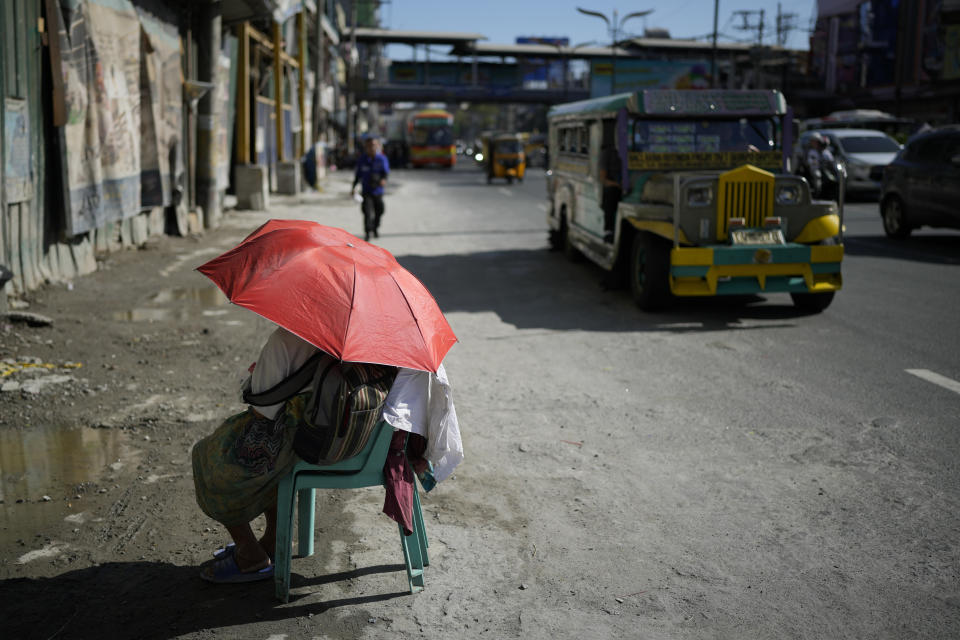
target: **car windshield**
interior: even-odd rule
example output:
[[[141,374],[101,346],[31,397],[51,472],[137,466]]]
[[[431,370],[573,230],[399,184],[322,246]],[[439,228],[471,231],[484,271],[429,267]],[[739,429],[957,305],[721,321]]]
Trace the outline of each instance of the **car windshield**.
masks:
[[[736,151],[769,151],[778,149],[776,123],[772,118],[755,117],[723,120],[633,120],[630,150],[660,153],[731,152]]]
[[[848,153],[895,153],[900,149],[899,145],[892,139],[887,137],[873,136],[851,136],[838,138],[840,144],[844,151]]]

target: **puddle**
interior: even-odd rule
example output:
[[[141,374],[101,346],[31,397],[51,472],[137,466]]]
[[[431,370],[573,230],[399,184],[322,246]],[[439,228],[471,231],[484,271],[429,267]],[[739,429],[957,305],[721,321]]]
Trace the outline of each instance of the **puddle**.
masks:
[[[150,297],[138,308],[113,314],[113,318],[118,321],[137,322],[171,321],[184,320],[201,315],[208,316],[228,313],[230,309],[215,309],[219,307],[225,307],[230,304],[225,295],[215,285],[195,288],[171,288],[162,290]]]
[[[83,504],[86,498],[74,499],[76,484],[100,480],[111,471],[111,465],[121,461],[129,464],[137,452],[128,445],[128,434],[120,430],[83,428],[75,429],[59,429],[55,427],[32,427],[22,430],[0,430],[0,510],[0,536],[6,541],[24,540],[29,544],[37,533],[45,534],[45,528],[83,510]],[[50,496],[50,501],[44,501],[44,496]]]

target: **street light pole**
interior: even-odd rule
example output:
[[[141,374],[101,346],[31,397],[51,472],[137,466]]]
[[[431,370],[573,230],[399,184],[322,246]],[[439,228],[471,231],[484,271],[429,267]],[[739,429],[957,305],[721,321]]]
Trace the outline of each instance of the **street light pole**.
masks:
[[[562,56],[563,68],[563,96],[565,102],[568,94],[570,67],[569,65],[571,54],[576,52],[580,48],[596,44],[594,41],[590,41],[575,45],[575,46],[552,44],[558,51],[558,55]]]
[[[611,34],[612,41],[611,54],[612,65],[611,66],[611,86],[610,93],[613,94],[616,90],[616,59],[618,36],[624,24],[628,19],[646,16],[653,12],[653,9],[629,13],[618,21],[618,13],[613,9],[612,20],[602,13],[597,11],[589,10],[578,7],[576,8],[580,13],[600,18],[605,22]]]

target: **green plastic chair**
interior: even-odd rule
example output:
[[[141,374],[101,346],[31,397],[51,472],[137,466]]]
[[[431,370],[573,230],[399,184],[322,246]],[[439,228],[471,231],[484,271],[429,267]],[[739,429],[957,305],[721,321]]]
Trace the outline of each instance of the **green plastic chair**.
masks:
[[[298,498],[298,551],[301,558],[314,554],[315,489],[343,489],[385,485],[383,470],[394,428],[385,422],[380,422],[364,449],[355,456],[331,465],[320,466],[298,461],[288,475],[281,479],[278,488],[278,507],[275,558],[275,596],[284,603],[289,601],[294,501]],[[403,528],[398,523],[410,592],[416,593],[424,589],[424,567],[429,565],[427,550],[428,545],[417,488],[414,480],[413,497],[413,532],[408,536],[404,535]]]

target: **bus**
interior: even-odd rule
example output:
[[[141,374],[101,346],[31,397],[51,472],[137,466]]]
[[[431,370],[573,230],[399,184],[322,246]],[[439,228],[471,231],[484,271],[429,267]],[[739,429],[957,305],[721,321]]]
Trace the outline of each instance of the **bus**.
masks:
[[[413,114],[408,121],[409,149],[409,162],[415,168],[436,165],[452,169],[456,161],[456,148],[453,138],[452,129],[454,118],[452,114],[443,110],[436,109],[420,111]]]
[[[674,297],[788,293],[798,308],[816,312],[827,308],[841,284],[843,202],[813,200],[806,179],[784,172],[785,154],[789,157],[791,125],[783,95],[775,90],[645,90],[554,106],[548,113],[550,150],[547,183],[549,240],[553,249],[563,250],[571,259],[585,256],[628,286],[635,301],[644,311],[665,307]],[[601,206],[600,161],[605,140],[620,159],[622,194],[616,205],[614,229],[608,231]]]

